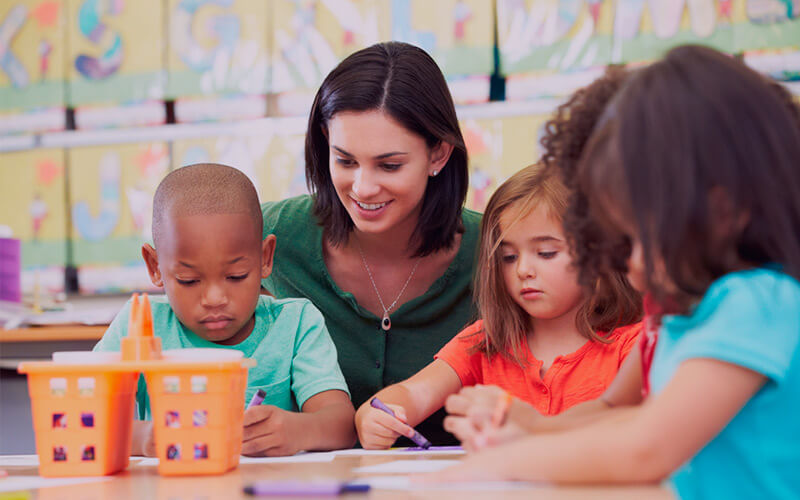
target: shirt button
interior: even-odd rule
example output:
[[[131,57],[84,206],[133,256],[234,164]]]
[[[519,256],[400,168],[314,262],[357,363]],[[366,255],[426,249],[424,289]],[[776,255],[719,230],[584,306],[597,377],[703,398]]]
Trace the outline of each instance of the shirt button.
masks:
[[[548,391],[547,387],[543,386],[541,387],[541,391],[543,394],[547,394],[548,392]]]
[[[381,367],[381,363],[378,361],[376,361],[375,364],[376,369],[379,369]]]

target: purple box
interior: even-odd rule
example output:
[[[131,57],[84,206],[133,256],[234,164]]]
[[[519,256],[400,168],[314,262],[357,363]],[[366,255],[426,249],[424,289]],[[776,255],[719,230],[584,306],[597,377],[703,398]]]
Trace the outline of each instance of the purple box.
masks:
[[[16,302],[21,302],[21,247],[20,240],[7,238],[0,238],[0,300]]]

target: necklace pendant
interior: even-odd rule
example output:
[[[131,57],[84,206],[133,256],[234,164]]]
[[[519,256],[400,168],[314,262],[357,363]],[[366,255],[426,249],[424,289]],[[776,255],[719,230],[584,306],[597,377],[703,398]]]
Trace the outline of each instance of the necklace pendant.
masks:
[[[388,312],[385,312],[381,321],[381,326],[384,331],[389,331],[391,327],[391,321],[389,317]]]

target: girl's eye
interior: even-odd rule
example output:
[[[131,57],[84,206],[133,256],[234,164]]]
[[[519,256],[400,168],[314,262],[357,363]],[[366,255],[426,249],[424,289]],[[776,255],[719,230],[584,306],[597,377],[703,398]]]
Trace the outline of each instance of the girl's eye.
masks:
[[[240,275],[228,276],[228,279],[235,281],[239,281],[243,280],[248,277],[248,273],[244,273],[246,274]]]
[[[200,280],[194,279],[182,279],[176,278],[177,283],[178,283],[185,286],[189,286],[194,284],[198,282]]]
[[[541,258],[546,259],[551,259],[555,257],[558,253],[557,251],[549,251],[547,252],[538,252],[538,254]]]
[[[341,158],[342,157],[337,157],[336,159],[336,163],[343,166],[347,167],[355,165],[355,161],[351,159]]]
[[[502,258],[502,262],[507,264],[515,262],[517,258],[517,255],[513,254],[509,254],[507,255],[503,255]]]
[[[393,171],[398,169],[403,165],[399,163],[384,163],[380,165],[384,170],[391,171]]]

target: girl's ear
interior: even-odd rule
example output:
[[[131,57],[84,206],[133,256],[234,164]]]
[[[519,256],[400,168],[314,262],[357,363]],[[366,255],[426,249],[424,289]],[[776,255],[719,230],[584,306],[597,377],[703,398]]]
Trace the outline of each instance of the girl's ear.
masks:
[[[439,174],[447,163],[454,149],[453,145],[444,141],[440,141],[435,147],[431,149],[430,156],[429,176],[434,177]]]
[[[142,255],[144,260],[152,283],[157,287],[164,287],[162,276],[158,266],[158,259],[156,250],[149,244],[145,243],[142,247]]]

